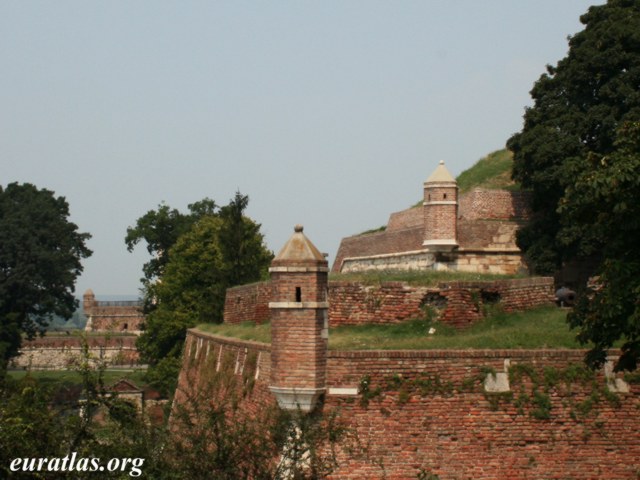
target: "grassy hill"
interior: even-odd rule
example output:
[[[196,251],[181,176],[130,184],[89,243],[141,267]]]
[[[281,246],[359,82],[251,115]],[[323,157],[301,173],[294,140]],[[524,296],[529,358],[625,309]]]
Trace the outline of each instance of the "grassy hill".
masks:
[[[513,153],[505,149],[502,149],[491,153],[477,161],[472,167],[462,172],[456,179],[461,193],[464,193],[475,188],[492,189],[501,189],[516,190],[520,188],[511,178],[511,174],[513,162]]]

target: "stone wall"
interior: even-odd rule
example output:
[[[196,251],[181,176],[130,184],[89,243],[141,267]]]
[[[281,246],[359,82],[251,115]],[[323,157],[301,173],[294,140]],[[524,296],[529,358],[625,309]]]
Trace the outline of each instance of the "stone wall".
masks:
[[[482,304],[488,302],[493,303],[500,302],[505,311],[520,311],[535,307],[554,304],[554,294],[553,277],[534,277],[528,278],[482,282],[455,282],[443,283],[436,287],[412,286],[404,282],[384,282],[379,285],[365,285],[353,282],[329,282],[329,323],[331,327],[347,325],[395,323],[425,316],[425,306],[436,306],[441,321],[457,327],[467,326],[482,317]],[[268,320],[268,282],[231,289],[233,294],[226,296],[224,323],[237,323],[250,320],[249,312],[260,312],[260,323]]]
[[[83,339],[76,336],[45,336],[29,341],[24,341],[19,355],[11,361],[10,368],[30,368],[36,370],[60,370],[72,367],[83,354]],[[139,355],[135,346],[136,336],[88,336],[86,340],[90,355],[94,358],[105,362],[109,365],[133,365],[138,363]]]
[[[607,478],[636,478],[640,453],[640,385],[626,383],[602,371],[591,374],[581,364],[585,351],[571,350],[429,350],[423,351],[329,351],[327,365],[327,390],[319,410],[322,415],[333,415],[349,432],[336,451],[337,468],[330,477],[336,479],[415,478],[431,473],[441,479],[515,479],[567,478],[578,479]],[[187,401],[188,393],[220,373],[237,378],[240,385],[251,385],[244,398],[251,416],[273,406],[275,401],[268,389],[270,345],[228,339],[190,330],[187,339],[176,404]]]

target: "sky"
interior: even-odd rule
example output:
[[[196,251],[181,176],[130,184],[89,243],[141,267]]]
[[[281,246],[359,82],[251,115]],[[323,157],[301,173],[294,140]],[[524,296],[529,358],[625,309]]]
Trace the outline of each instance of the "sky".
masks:
[[[268,247],[277,253],[299,222],[308,238],[333,261],[341,238],[384,225],[390,213],[408,208],[421,198],[423,182],[442,159],[455,176],[488,153],[503,148],[507,139],[522,128],[524,108],[531,105],[529,92],[548,64],[555,64],[567,54],[567,37],[583,29],[578,19],[596,0],[454,0],[192,1],[60,1],[0,0],[0,185],[28,182],[67,198],[71,221],[93,236],[87,245],[93,252],[75,286],[78,296],[90,287],[98,297],[137,295],[144,262],[150,258],[144,244],[129,253],[124,242],[127,228],[163,202],[184,212],[189,204],[207,197],[225,206],[238,190],[250,198],[247,214],[260,224]]]

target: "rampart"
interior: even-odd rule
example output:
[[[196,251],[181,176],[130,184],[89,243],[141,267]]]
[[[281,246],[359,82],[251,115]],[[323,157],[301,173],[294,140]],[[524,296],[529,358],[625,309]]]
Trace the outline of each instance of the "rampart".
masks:
[[[108,336],[87,336],[83,338],[76,336],[61,336],[55,335],[36,338],[30,341],[24,341],[18,357],[13,358],[9,367],[39,370],[61,370],[73,367],[83,354],[85,341],[88,348],[88,352],[92,358],[103,361],[108,365],[134,365],[138,363],[139,357],[135,344],[137,337],[132,335]]]
[[[83,296],[83,311],[87,318],[87,323],[85,329],[90,332],[125,332],[140,333],[144,320],[144,316],[142,310],[142,305],[140,301],[100,301],[95,299],[95,295],[91,290],[87,290]]]
[[[447,256],[438,256],[424,247],[425,231],[423,205],[390,214],[385,231],[362,234],[343,238],[332,267],[333,272],[350,272],[378,270],[420,270],[440,268],[462,271],[511,274],[527,270],[515,241],[515,235],[518,228],[529,216],[530,195],[526,192],[475,189],[460,196],[458,204],[458,217],[451,219],[456,225],[458,247]]]
[[[395,323],[414,318],[425,317],[427,307],[433,308],[442,322],[459,327],[467,326],[483,317],[483,306],[490,304],[500,304],[505,311],[520,311],[534,307],[554,304],[553,277],[534,277],[483,282],[447,282],[434,287],[412,286],[404,282],[384,282],[379,285],[366,285],[350,282],[329,282],[329,322],[332,327],[343,325],[355,325],[371,323]],[[262,323],[269,320],[268,304],[270,288],[268,281],[229,289],[226,296],[224,322],[234,324],[255,319],[256,323]]]
[[[605,478],[637,478],[640,454],[640,385],[626,383],[608,370],[591,373],[582,366],[584,350],[426,350],[422,351],[329,351],[327,362],[327,389],[320,407],[322,416],[334,413],[349,433],[336,451],[337,467],[330,479],[407,479],[432,474],[441,479],[480,479]],[[270,345],[223,338],[190,329],[187,336],[176,402],[184,401],[186,393],[207,379],[222,374],[244,380],[252,385],[245,398],[248,408],[255,411],[273,406],[275,401],[268,391],[270,364]]]

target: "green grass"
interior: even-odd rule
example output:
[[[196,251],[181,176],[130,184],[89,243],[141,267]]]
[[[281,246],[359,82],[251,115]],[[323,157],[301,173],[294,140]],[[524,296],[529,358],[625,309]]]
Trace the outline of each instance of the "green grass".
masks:
[[[470,168],[462,172],[456,179],[461,193],[469,191],[475,188],[492,189],[509,189],[514,190],[519,188],[511,178],[511,173],[513,161],[513,153],[505,149],[491,153],[478,161]]]
[[[251,340],[266,343],[270,343],[271,339],[271,335],[270,324],[265,324],[257,325],[251,322],[246,322],[239,324],[216,324],[206,323],[198,325],[197,328],[204,332],[245,340]]]
[[[563,348],[583,348],[575,339],[575,332],[571,331],[565,321],[567,311],[552,307],[546,307],[525,312],[509,314],[498,312],[464,330],[458,330],[439,323],[421,319],[390,325],[380,325],[344,326],[329,329],[329,348],[335,350],[357,350],[380,349],[406,350],[419,349],[510,349]],[[229,337],[270,343],[270,324],[255,326],[248,323],[239,325],[215,325],[207,324],[197,326],[201,330]],[[431,335],[427,332],[434,327],[435,333]]]
[[[71,370],[52,371],[54,370],[40,371],[33,370],[29,372],[23,370],[19,371],[9,371],[8,375],[17,380],[25,377],[28,372],[30,376],[37,380],[40,385],[55,387],[74,386],[82,384],[82,378],[79,372]],[[104,384],[108,386],[123,378],[130,380],[139,388],[143,388],[147,384],[144,380],[145,370],[137,369],[130,371],[119,371],[108,370],[103,373]]]
[[[575,338],[575,332],[571,332],[565,321],[566,311],[553,307],[508,314],[498,312],[464,330],[458,330],[440,323],[426,320],[415,320],[393,325],[371,325],[338,327],[331,330],[329,338],[330,349],[346,350],[389,349],[491,349],[552,348],[582,348]],[[428,333],[431,328],[435,329],[434,335]]]
[[[355,282],[367,285],[379,285],[384,282],[406,282],[411,285],[418,286],[435,286],[442,282],[461,281],[469,282],[486,281],[523,277],[525,275],[508,275],[484,274],[467,272],[422,270],[424,271],[388,271],[353,273],[330,273],[329,277],[330,281],[340,281]]]

